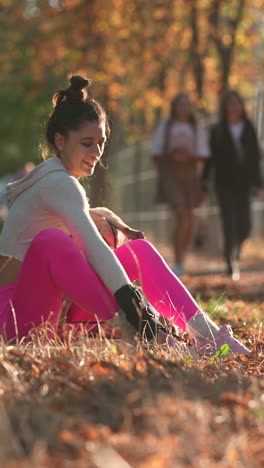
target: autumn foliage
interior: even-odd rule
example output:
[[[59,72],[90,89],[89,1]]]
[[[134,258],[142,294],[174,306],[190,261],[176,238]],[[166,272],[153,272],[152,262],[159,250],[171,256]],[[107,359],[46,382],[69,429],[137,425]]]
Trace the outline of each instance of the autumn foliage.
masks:
[[[106,106],[116,124],[114,138],[119,141],[140,138],[150,131],[160,114],[167,109],[168,101],[175,92],[184,89],[189,91],[201,109],[215,110],[218,93],[228,85],[239,87],[242,92],[251,93],[262,71],[261,47],[263,40],[259,15],[264,4],[263,0],[152,0],[130,0],[38,0],[6,0],[0,2],[1,47],[0,52],[0,93],[2,110],[0,121],[0,134],[4,152],[1,171],[17,166],[21,160],[36,159],[36,144],[40,135],[40,124],[50,108],[50,97],[53,91],[64,84],[67,74],[74,72],[83,73],[94,79],[94,92]]]
[[[57,467],[84,467],[123,466],[142,467],[156,466],[162,468],[177,466],[195,467],[201,464],[223,468],[239,465],[261,467],[264,461],[263,428],[263,349],[264,338],[262,322],[264,309],[263,302],[253,304],[246,301],[241,293],[239,300],[221,299],[221,306],[214,308],[215,319],[220,323],[231,323],[234,330],[253,351],[253,356],[224,357],[213,361],[207,357],[197,359],[184,354],[156,346],[145,348],[139,345],[136,351],[124,342],[100,338],[74,337],[66,333],[63,340],[51,341],[40,335],[35,337],[33,341],[12,346],[1,344],[0,379],[0,404],[1,438],[0,463],[3,468],[37,466],[42,468]],[[251,272],[245,279],[248,291],[253,287],[258,274]],[[197,279],[195,284],[188,278],[187,282],[193,291],[204,283]],[[210,284],[213,291],[215,280],[213,276]],[[222,286],[231,281],[222,279]],[[213,310],[208,302],[204,306]]]

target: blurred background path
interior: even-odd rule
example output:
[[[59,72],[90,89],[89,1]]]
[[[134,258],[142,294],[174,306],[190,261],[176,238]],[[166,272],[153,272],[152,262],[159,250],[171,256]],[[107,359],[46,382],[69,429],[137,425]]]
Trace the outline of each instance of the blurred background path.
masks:
[[[264,241],[260,239],[256,240],[251,239],[246,242],[241,261],[241,279],[237,282],[232,281],[226,274],[224,261],[221,257],[195,251],[190,251],[187,258],[186,265],[186,275],[182,277],[182,280],[194,295],[199,295],[204,299],[219,298],[223,295],[231,299],[256,302],[257,303],[264,301]],[[159,244],[159,248],[169,264],[172,262],[172,252],[169,247]]]

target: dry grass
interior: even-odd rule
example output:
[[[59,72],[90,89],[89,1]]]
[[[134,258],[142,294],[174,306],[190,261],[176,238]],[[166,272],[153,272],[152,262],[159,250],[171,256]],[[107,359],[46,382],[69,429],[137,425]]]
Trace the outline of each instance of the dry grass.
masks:
[[[119,340],[111,340],[100,337],[93,339],[66,333],[63,341],[37,336],[30,342],[10,346],[0,342],[0,468],[45,467],[69,467],[125,468],[129,466],[141,468],[208,467],[260,467],[264,465],[264,309],[263,276],[261,271],[244,272],[240,284],[232,283],[223,276],[186,277],[185,282],[207,311],[220,323],[231,323],[235,333],[254,351],[251,357],[226,357],[213,362],[208,358],[195,359],[183,354],[156,346],[147,349],[139,345],[136,350]]]
[[[212,363],[209,358],[195,360],[185,355],[166,350],[161,347],[145,349],[139,345],[136,351],[121,341],[66,336],[64,341],[53,341],[38,337],[30,343],[8,346],[2,343],[0,353],[0,388],[1,400],[0,413],[1,439],[0,467],[128,467],[234,467],[261,467],[264,462],[264,387],[263,372],[264,355],[263,351],[264,333],[259,323],[264,311],[254,310],[254,321],[243,327],[243,340],[255,350],[252,357],[223,358]],[[236,331],[241,331],[241,325],[248,317],[247,303],[226,301],[217,309],[220,321],[231,321]],[[214,307],[212,303],[208,305],[211,312]]]

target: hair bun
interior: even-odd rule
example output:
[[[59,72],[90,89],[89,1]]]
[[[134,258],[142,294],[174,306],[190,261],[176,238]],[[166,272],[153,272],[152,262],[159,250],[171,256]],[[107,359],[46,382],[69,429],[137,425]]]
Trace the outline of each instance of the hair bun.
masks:
[[[91,84],[91,81],[88,79],[79,75],[73,75],[70,79],[70,88],[76,90],[82,90],[87,87]]]
[[[73,75],[70,79],[70,86],[66,89],[58,90],[53,96],[53,106],[56,107],[60,104],[65,103],[74,104],[85,101],[88,95],[88,90],[84,88],[88,88],[91,84],[91,80],[88,79],[79,75]]]

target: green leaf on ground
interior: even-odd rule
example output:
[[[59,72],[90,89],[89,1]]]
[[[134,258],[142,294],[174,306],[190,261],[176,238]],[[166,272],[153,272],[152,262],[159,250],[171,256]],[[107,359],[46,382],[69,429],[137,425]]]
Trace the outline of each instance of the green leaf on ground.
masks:
[[[230,349],[229,345],[227,344],[223,344],[215,354],[210,361],[213,362],[219,358],[225,356],[229,353]]]

